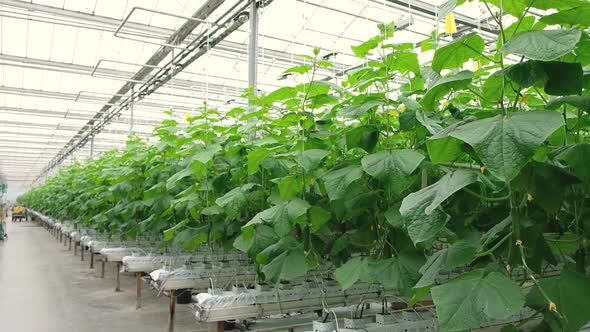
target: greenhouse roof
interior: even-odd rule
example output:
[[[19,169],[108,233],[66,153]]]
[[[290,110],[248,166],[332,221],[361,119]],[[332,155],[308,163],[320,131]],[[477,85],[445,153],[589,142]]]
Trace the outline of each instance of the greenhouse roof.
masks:
[[[249,46],[251,26],[247,14],[251,2],[246,0],[136,0],[114,1],[86,0],[0,0],[0,175],[14,191],[21,191],[52,174],[62,165],[104,151],[123,147],[130,131],[147,138],[160,121],[168,116],[162,112],[170,109],[182,119],[186,112],[198,112],[205,102],[222,112],[248,104],[242,93],[249,85]],[[262,94],[293,83],[296,76],[283,74],[286,69],[306,62],[299,54],[310,54],[313,47],[321,47],[320,55],[330,59],[336,66],[320,71],[318,79],[338,80],[346,71],[363,66],[371,57],[363,59],[354,56],[351,46],[360,44],[377,34],[377,23],[396,22],[395,43],[412,42],[417,46],[437,29],[444,29],[444,0],[421,1],[413,0],[260,0],[257,40],[257,88]],[[474,1],[455,9],[458,37],[469,31],[477,31],[494,48],[497,28],[482,2]],[[427,62],[433,51],[419,54]],[[161,77],[174,76],[163,83]],[[441,37],[443,43],[450,37]]]

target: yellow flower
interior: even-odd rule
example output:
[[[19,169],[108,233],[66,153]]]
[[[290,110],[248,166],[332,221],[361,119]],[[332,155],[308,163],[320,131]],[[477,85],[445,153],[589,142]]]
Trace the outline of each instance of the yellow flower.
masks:
[[[530,98],[526,95],[520,95],[518,99],[518,103],[528,105],[529,99]]]
[[[401,105],[399,109],[400,112],[405,112],[407,109],[408,108],[404,105]]]
[[[442,104],[446,107],[448,107],[450,105],[449,101],[446,101]]]
[[[474,71],[476,71],[480,69],[479,63],[478,62],[474,62],[473,65]]]
[[[307,120],[307,116],[304,115],[300,117],[300,121],[304,121]]]
[[[555,303],[554,302],[550,302],[549,305],[549,310],[555,312],[557,312],[557,308]]]
[[[529,193],[527,193],[527,201],[531,202],[532,201],[534,200],[534,197]]]
[[[485,166],[481,166],[480,169],[480,173],[484,174],[483,173],[485,172],[486,168]]]
[[[191,117],[191,113],[190,112],[186,112],[185,115],[185,119],[187,120]]]
[[[388,115],[394,117],[394,116],[398,116],[399,113],[395,110],[390,110],[388,113]]]
[[[522,240],[518,239],[517,238],[515,245],[520,246],[524,245],[523,244]]]

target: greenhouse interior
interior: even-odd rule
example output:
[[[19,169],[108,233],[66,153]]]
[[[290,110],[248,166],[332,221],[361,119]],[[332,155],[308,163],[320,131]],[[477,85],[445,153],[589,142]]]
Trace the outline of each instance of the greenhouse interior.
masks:
[[[590,0],[0,0],[0,330],[20,332],[227,331],[345,332],[528,331],[590,332]]]

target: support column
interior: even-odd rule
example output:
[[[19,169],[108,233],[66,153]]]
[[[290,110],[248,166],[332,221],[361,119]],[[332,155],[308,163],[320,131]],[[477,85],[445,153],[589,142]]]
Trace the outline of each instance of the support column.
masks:
[[[142,280],[141,278],[142,274],[141,272],[137,272],[135,273],[136,281],[136,308],[137,310],[141,308],[141,302],[142,284]]]
[[[93,159],[94,153],[94,136],[95,138],[94,134],[91,135],[90,148],[90,159]]]
[[[134,82],[131,86],[131,93],[129,106],[130,110],[130,118],[129,131],[129,135],[131,135],[135,132],[133,132],[134,120],[134,105],[135,89],[135,85]]]
[[[168,330],[169,332],[173,332],[174,330],[174,318],[175,314],[176,296],[176,290],[170,290],[170,294],[169,313],[169,326]]]
[[[116,283],[115,292],[119,292],[121,291],[120,286],[120,271],[122,264],[122,262],[117,262],[116,265]]]
[[[257,53],[258,45],[258,8],[257,1],[252,1],[249,12],[250,30],[248,49],[248,87],[252,89],[253,96],[257,96],[257,71],[258,51]],[[252,130],[249,135],[250,140],[254,139],[255,134]],[[253,105],[249,103],[250,112],[254,112],[255,110]],[[256,122],[255,118],[251,118],[247,121],[251,123]]]

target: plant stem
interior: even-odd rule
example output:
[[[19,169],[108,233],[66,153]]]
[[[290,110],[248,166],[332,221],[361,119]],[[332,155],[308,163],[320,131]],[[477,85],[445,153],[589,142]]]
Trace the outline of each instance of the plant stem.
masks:
[[[492,254],[492,253],[500,247],[506,240],[512,236],[512,232],[509,232],[506,236],[496,243],[493,247],[486,251],[482,252],[476,254],[476,257],[481,257]]]
[[[510,193],[504,196],[498,197],[487,197],[477,193],[467,188],[463,188],[466,192],[476,197],[486,201],[496,202],[497,201],[503,201],[508,199],[512,196],[511,195]]]

